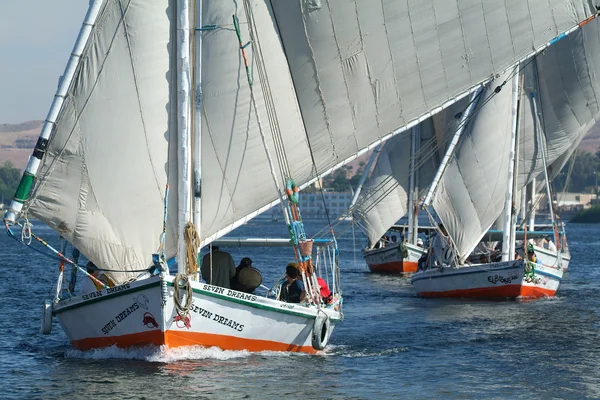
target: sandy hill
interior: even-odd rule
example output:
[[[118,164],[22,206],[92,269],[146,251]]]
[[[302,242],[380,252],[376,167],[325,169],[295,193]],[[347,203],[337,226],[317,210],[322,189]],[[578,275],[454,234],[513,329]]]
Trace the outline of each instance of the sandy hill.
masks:
[[[24,169],[35,145],[41,129],[43,121],[29,121],[19,124],[0,124],[0,165],[7,161],[11,161],[18,169]]]

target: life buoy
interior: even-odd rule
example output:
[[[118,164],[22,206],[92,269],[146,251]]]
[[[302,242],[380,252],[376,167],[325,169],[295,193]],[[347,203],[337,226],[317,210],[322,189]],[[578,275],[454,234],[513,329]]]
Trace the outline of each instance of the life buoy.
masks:
[[[329,316],[323,311],[319,311],[315,319],[312,332],[312,345],[314,349],[319,350],[323,350],[327,344],[331,333],[331,328]]]
[[[52,303],[49,301],[45,301],[43,305],[41,323],[41,330],[40,330],[42,334],[49,334],[51,333],[52,325]]]
[[[287,179],[286,184],[286,193],[290,202],[294,204],[297,204],[299,199],[299,190],[295,183],[293,179]]]

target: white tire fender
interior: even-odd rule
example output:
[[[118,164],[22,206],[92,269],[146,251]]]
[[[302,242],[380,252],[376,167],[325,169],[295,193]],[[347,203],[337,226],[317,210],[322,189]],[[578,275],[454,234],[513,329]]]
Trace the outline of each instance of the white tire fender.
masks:
[[[330,318],[324,311],[319,310],[315,319],[312,332],[312,345],[314,349],[319,350],[323,350],[328,343],[331,332]]]

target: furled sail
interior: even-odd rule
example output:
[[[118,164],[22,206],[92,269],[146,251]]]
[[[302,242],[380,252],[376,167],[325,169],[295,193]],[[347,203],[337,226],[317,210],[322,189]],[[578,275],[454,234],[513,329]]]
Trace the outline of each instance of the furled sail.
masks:
[[[84,254],[102,268],[124,272],[107,272],[117,283],[136,275],[133,271],[146,269],[151,263],[151,255],[157,251],[162,227],[165,189],[168,177],[171,188],[169,196],[169,214],[176,215],[177,194],[176,135],[175,120],[170,116],[175,106],[173,85],[176,78],[172,56],[175,52],[171,25],[174,7],[172,1],[111,0],[104,2],[55,125],[40,174],[39,182],[30,200],[29,215],[40,219],[66,238]],[[176,252],[176,227],[172,224],[167,228],[166,253],[171,258]]]
[[[482,103],[471,118],[450,162],[447,167],[433,200],[433,207],[446,228],[456,247],[459,261],[463,262],[504,209],[505,196],[508,186],[508,171],[509,157],[511,150],[512,100],[513,81],[507,73],[488,85],[482,93]],[[494,94],[495,88],[507,78],[508,81],[499,93]]]

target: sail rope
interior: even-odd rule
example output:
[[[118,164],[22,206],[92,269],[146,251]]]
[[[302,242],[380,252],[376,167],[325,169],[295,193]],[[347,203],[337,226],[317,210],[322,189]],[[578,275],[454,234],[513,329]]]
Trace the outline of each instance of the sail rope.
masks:
[[[197,274],[198,270],[198,250],[200,246],[200,238],[195,226],[192,222],[188,222],[184,229],[184,237],[186,248],[186,273],[189,275],[193,275]]]
[[[175,308],[177,315],[174,319],[176,323],[180,321],[184,323],[184,327],[191,328],[189,313],[193,299],[193,290],[189,280],[189,275],[178,273],[175,277],[173,282],[174,290],[173,296]],[[185,302],[183,302],[183,296],[185,296]]]

